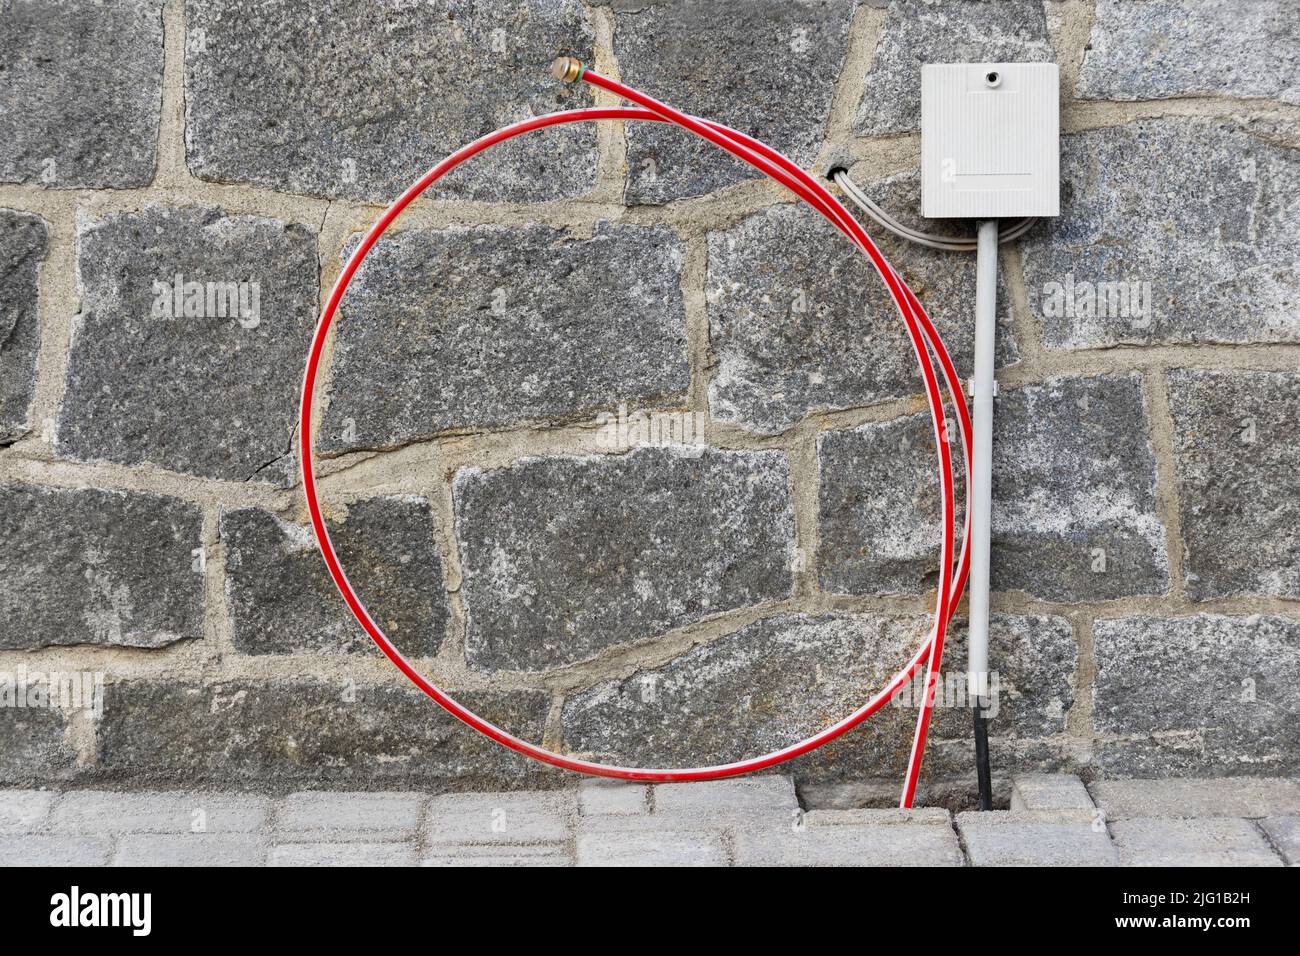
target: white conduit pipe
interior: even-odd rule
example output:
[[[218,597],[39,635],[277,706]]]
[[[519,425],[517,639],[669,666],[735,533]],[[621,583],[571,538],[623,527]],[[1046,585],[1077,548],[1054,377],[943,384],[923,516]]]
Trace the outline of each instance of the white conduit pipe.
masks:
[[[970,496],[971,559],[969,596],[968,682],[970,696],[983,705],[989,693],[988,634],[989,616],[991,508],[991,482],[996,326],[996,307],[998,239],[998,220],[985,220],[978,223],[973,392],[973,449]]]

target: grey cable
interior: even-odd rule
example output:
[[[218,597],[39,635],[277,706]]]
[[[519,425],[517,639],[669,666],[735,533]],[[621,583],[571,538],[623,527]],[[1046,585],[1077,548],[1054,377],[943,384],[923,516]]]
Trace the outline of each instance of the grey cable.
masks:
[[[976,251],[977,243],[974,238],[967,240],[923,232],[902,224],[872,201],[850,177],[845,169],[837,169],[832,172],[832,179],[856,205],[881,226],[907,240],[932,248],[948,251],[971,252]],[[999,244],[1013,241],[1026,233],[1037,221],[1031,217],[1020,220],[1000,231]]]

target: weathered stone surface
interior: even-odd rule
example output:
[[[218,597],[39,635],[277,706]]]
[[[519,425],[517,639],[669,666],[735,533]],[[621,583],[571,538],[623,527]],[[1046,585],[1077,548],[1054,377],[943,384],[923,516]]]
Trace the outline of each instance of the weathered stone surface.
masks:
[[[122,839],[113,860],[114,866],[143,867],[239,867],[262,866],[266,859],[267,851],[264,837],[251,835],[197,834],[173,835],[131,834]]]
[[[921,66],[930,63],[996,62],[1034,62],[1054,60],[1053,52],[1048,42],[1044,6],[1040,0],[1013,0],[996,3],[934,2],[930,0],[895,0],[889,3],[887,19],[875,51],[854,129],[863,136],[915,131],[920,127]]]
[[[641,829],[608,831],[599,829],[580,831],[576,838],[576,865],[584,867],[644,867],[727,866],[729,862],[721,831],[715,830],[648,827]]]
[[[1291,186],[1300,174],[1300,151],[1228,122],[1192,118],[1146,120],[1064,136],[1061,165],[1062,215],[1033,231],[1023,242],[1024,278],[1032,309],[1043,325],[1045,346],[1058,349],[1197,342],[1300,342],[1300,316],[1295,308],[1300,278],[1292,253],[1300,239],[1300,200]]]
[[[1300,597],[1300,442],[1294,424],[1300,414],[1300,374],[1240,370],[1227,372],[1182,369],[1168,373],[1169,405],[1173,418],[1186,584],[1189,595],[1198,601],[1234,595],[1266,595],[1291,598]]]
[[[112,4],[21,0],[7,4],[0,20],[0,48],[6,52],[3,86],[4,111],[0,115],[0,182],[38,184],[55,188],[143,187],[153,180],[160,118],[163,56],[162,0],[123,0]]]
[[[271,808],[270,800],[261,795],[200,792],[165,792],[131,793],[85,790],[62,795],[50,818],[49,827],[52,832],[95,834],[124,833],[187,834],[209,833],[216,834],[249,833],[261,830],[267,823]]]
[[[1010,807],[1013,812],[1056,811],[1090,811],[1095,807],[1088,790],[1077,776],[1065,774],[1018,775],[1013,782]]]
[[[793,780],[784,774],[762,774],[744,778],[690,783],[660,784],[653,788],[654,814],[682,816],[719,821],[773,812],[782,820],[799,809]]]
[[[34,834],[0,837],[0,866],[24,867],[45,866],[69,867],[106,866],[109,862],[112,852],[112,840],[96,836],[54,836]]]
[[[684,309],[680,285],[684,248],[666,227],[600,224],[590,239],[572,239],[563,230],[532,224],[522,227],[491,226],[408,232],[381,241],[372,251],[345,299],[338,329],[332,391],[320,445],[328,449],[383,446],[431,436],[440,431],[505,425],[527,420],[592,414],[618,405],[683,392],[689,382]]]
[[[1155,511],[1155,459],[1147,432],[1147,415],[1137,375],[1111,375],[1086,378],[1063,378],[1001,392],[996,404],[993,447],[992,586],[997,591],[1022,590],[1049,601],[1103,600],[1130,594],[1162,593],[1167,587],[1166,535]],[[923,592],[937,581],[939,502],[931,425],[924,415],[819,436],[821,549],[817,567],[822,586],[835,593]]]
[[[119,213],[80,230],[78,258],[82,311],[75,323],[66,388],[56,439],[60,454],[80,459],[104,459],[130,465],[145,463],[209,478],[283,480],[296,417],[299,380],[318,301],[316,239],[306,227],[263,218],[227,216],[218,209],[150,207],[141,212]],[[175,311],[177,277],[182,281],[181,315]]]
[[[896,622],[877,617],[784,615],[754,623],[727,637],[696,647],[664,666],[641,670],[626,679],[607,681],[569,699],[562,710],[566,744],[571,750],[611,761],[642,766],[684,766],[720,763],[781,749],[850,714],[902,666],[922,636],[923,621]],[[890,760],[915,712],[890,706],[846,736],[811,755],[817,766],[852,759],[854,766]]]
[[[1199,615],[1169,620],[1141,617],[1099,620],[1093,625],[1097,672],[1094,684],[1094,726],[1100,734],[1128,735],[1137,739],[1109,741],[1097,749],[1102,768],[1111,776],[1166,776],[1226,774],[1296,774],[1300,769],[1300,703],[1294,691],[1300,679],[1300,624],[1287,618],[1262,616],[1238,617]],[[1181,731],[1194,735],[1188,753],[1158,735]]]
[[[1195,820],[1137,819],[1117,821],[1111,827],[1121,864],[1127,866],[1281,866],[1282,861],[1250,822],[1242,819],[1222,818]]]
[[[1258,824],[1268,840],[1289,866],[1300,865],[1300,816],[1279,816],[1260,820]]]
[[[1286,0],[1254,0],[1244,3],[1207,3],[1195,0],[1132,3],[1119,0],[1099,0],[1088,46],[1079,77],[1077,95],[1085,99],[1144,100],[1193,95],[1223,95],[1248,98],[1275,98],[1290,103],[1300,103],[1300,42],[1294,5]]]
[[[104,644],[153,647],[202,636],[203,580],[194,551],[202,545],[200,510],[195,506],[162,496],[91,489],[71,490],[16,484],[0,486],[0,618],[5,622],[0,634],[0,648],[22,648],[74,644]]]
[[[848,826],[807,826],[770,832],[740,829],[735,835],[735,862],[737,866],[961,866],[964,860],[956,835],[951,828],[920,823],[909,824],[888,823],[883,824]]]
[[[36,790],[7,789],[0,791],[0,834],[11,834],[31,832],[41,828],[47,817],[55,796],[54,791]]]
[[[198,687],[151,681],[126,681],[108,686],[104,715],[97,734],[102,778],[130,786],[171,785],[257,786],[262,791],[308,786],[326,790],[359,786],[458,789],[520,787],[546,778],[539,766],[506,750],[447,715],[415,688],[305,679],[273,682],[229,681]],[[550,697],[544,692],[494,691],[457,694],[457,698],[487,719],[526,739],[540,739]]]
[[[581,780],[579,786],[579,810],[583,816],[617,815],[643,815],[649,812],[648,791],[646,786],[623,781],[592,778]],[[4,806],[0,803],[0,815]]]
[[[454,481],[456,528],[464,574],[462,590],[466,608],[466,654],[472,668],[537,670],[591,658],[607,647],[644,639],[727,610],[787,598],[792,590],[793,520],[787,459],[780,453],[646,447],[624,455],[528,459],[499,470],[461,469]]]
[[[60,710],[43,707],[0,706],[0,783],[9,786],[47,786],[54,782],[71,778],[76,773],[76,752],[65,739],[65,717]],[[26,693],[25,684],[16,681],[14,674],[0,671],[0,694]]]
[[[435,847],[425,852],[421,859],[420,866],[433,867],[560,867],[573,865],[572,853],[568,847],[554,844],[526,845],[477,845],[459,845],[448,848]]]
[[[644,668],[625,679],[603,682],[569,699],[562,710],[567,746],[608,761],[641,765],[694,765],[740,759],[788,746],[850,714],[890,679],[918,645],[929,624],[925,618],[895,620],[855,615],[784,615],[754,623],[729,636],[695,648],[660,668]],[[991,623],[991,655],[998,665],[998,710],[991,720],[991,732],[998,737],[1037,737],[1060,732],[1073,697],[1072,682],[1077,653],[1068,621],[1051,617],[996,616]],[[791,765],[801,782],[856,775],[884,776],[905,763],[922,687],[908,685],[896,702],[847,735]],[[963,631],[958,627],[950,636],[943,679],[931,725],[934,738],[969,739],[970,710],[966,709]],[[656,788],[655,808],[664,807],[665,787]],[[941,760],[935,769],[951,771]]]
[[[36,216],[0,209],[0,446],[12,443],[28,431],[28,410],[35,388],[35,368],[40,336],[38,321],[38,289],[37,280],[39,264],[46,254],[48,242],[48,230],[43,220]]]
[[[322,559],[310,527],[288,523],[267,512],[251,509],[222,513],[221,532],[226,548],[226,589],[233,623],[235,648],[248,654],[321,653],[379,653],[342,601]],[[349,579],[363,597],[370,614],[404,655],[422,658],[436,654],[445,635],[449,614],[430,504],[424,499],[379,497],[349,504],[345,518],[331,522],[331,537]]]
[[[1051,819],[1051,814],[1014,813],[1003,811],[959,813],[956,818],[971,866],[1107,866],[1116,864],[1117,856],[1104,826],[1081,817]]]
[[[835,84],[847,51],[849,25],[856,0],[818,0],[794,4],[775,0],[748,0],[744,3],[718,4],[681,0],[647,3],[636,0],[599,0],[615,10],[614,48],[623,81],[688,113],[706,117],[757,137],[804,167],[811,164],[824,137]],[[760,175],[692,134],[656,123],[627,123],[629,173],[625,196],[630,203],[662,203],[682,197],[699,195]]]
[[[1285,779],[1235,777],[1220,779],[1175,779],[1103,780],[1092,783],[1089,789],[1098,806],[1104,810],[1108,820],[1135,818],[1192,818],[1226,816],[1259,818],[1271,815],[1300,813],[1300,782]]]
[[[711,344],[718,366],[709,391],[713,417],[768,434],[785,430],[814,410],[847,408],[923,392],[923,383],[903,322],[888,291],[869,260],[820,216],[804,206],[785,205],[767,208],[726,231],[710,233],[706,292]],[[883,241],[882,248],[921,301],[942,335],[961,374],[969,374],[973,350],[974,259]],[[1000,365],[1015,362],[1014,340],[1005,298],[1000,303]],[[905,181],[886,186],[890,194],[907,192]]]
[[[556,54],[573,54],[590,63],[594,33],[578,0],[547,0],[376,4],[361,0],[327,0],[305,11],[293,0],[277,0],[252,6],[233,0],[187,0],[186,19],[190,38],[200,37],[204,48],[186,55],[187,156],[190,169],[205,180],[245,182],[320,196],[389,201],[443,156],[483,134],[523,117],[591,104],[586,84],[563,85],[550,78],[549,64]],[[490,201],[540,201],[580,195],[594,183],[595,133],[592,123],[525,136],[500,146],[446,180],[446,195]]]
[[[343,842],[339,843],[306,843],[279,845],[272,848],[268,858],[268,866],[307,866],[374,867],[415,866],[417,858],[417,850],[414,843],[364,843]]]
[[[540,793],[485,793],[445,795],[432,799],[424,827],[425,847],[436,849],[469,844],[498,844],[519,845],[564,843],[570,836],[570,821],[574,813],[575,800],[571,791]]]
[[[373,834],[378,831],[403,834],[411,840],[418,825],[423,800],[416,793],[347,793],[314,791],[291,794],[285,800],[276,816],[276,826],[283,836],[286,830],[297,838],[298,834],[346,831]]]

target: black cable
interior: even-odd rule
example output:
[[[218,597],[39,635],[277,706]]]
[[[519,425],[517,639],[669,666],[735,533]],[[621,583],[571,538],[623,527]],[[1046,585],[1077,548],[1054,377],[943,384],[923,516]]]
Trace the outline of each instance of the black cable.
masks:
[[[980,705],[979,698],[974,698],[973,703],[973,712],[976,762],[978,785],[978,810],[987,811],[992,809],[992,795],[987,726],[987,722]]]

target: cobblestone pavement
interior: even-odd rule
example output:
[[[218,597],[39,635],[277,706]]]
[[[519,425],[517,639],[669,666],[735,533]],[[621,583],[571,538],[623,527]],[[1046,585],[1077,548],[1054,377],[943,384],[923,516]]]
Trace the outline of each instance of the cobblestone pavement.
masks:
[[[1300,781],[1292,779],[1128,780],[1084,784],[1073,776],[1017,777],[1008,810],[951,814],[946,809],[801,809],[792,780],[776,775],[706,784],[639,786],[584,780],[577,789],[510,793],[302,792],[279,798],[243,793],[0,790],[0,860],[6,865],[366,865],[540,865],[1130,865],[1280,866],[1300,861]]]

